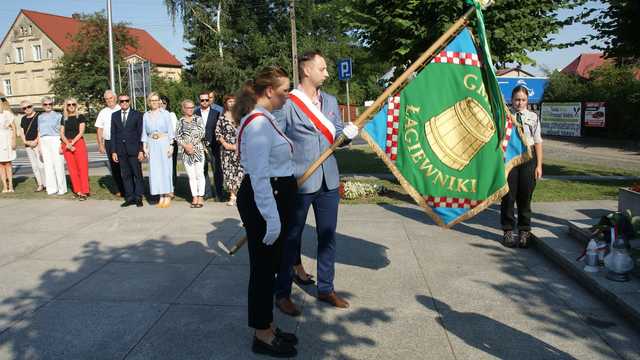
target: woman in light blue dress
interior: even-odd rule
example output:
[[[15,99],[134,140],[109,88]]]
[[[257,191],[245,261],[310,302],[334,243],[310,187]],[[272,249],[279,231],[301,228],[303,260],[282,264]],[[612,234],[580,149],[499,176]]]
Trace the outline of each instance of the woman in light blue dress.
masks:
[[[144,146],[144,155],[149,161],[149,173],[150,193],[153,195],[160,195],[160,200],[157,207],[162,208],[166,208],[170,206],[170,195],[173,191],[172,172],[173,141],[175,136],[174,131],[169,112],[161,108],[160,99],[157,93],[153,92],[148,96],[148,100],[151,110],[145,113],[143,117],[143,128],[141,140]]]

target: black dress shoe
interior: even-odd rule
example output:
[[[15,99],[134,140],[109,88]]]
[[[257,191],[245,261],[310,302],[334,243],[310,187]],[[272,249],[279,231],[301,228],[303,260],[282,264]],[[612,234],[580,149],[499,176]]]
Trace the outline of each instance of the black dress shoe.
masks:
[[[254,337],[253,345],[252,346],[252,350],[254,353],[266,355],[279,358],[294,357],[298,354],[295,346],[285,341],[282,338],[275,336],[271,344],[264,342],[256,337]]]
[[[315,284],[315,282],[316,281],[312,280],[311,275],[308,275],[308,278],[305,280],[300,277],[296,274],[294,274],[293,281],[300,286],[311,285]]]
[[[130,206],[134,204],[135,203],[127,200],[120,205],[122,207],[126,207]]]
[[[140,198],[139,200],[137,200],[135,204],[136,204],[136,207],[143,207],[143,202]]]
[[[298,344],[298,339],[296,335],[292,333],[288,333],[283,331],[279,328],[276,328],[274,334],[275,332],[275,336],[280,338],[286,342],[294,346]]]

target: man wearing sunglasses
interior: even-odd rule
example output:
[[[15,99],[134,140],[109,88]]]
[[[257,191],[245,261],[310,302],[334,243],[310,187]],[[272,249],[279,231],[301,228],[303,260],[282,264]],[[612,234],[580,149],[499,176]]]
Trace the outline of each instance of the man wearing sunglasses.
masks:
[[[143,149],[141,138],[143,126],[143,117],[142,113],[130,108],[130,97],[126,94],[121,94],[118,98],[120,110],[113,113],[111,120],[111,142],[110,157],[112,161],[119,164],[123,181],[125,202],[120,205],[124,207],[135,205],[142,208],[143,202],[142,200],[144,192],[143,178],[139,156]]]
[[[20,105],[24,115],[21,119],[21,129],[20,136],[25,146],[27,155],[31,165],[37,184],[36,192],[40,192],[44,190],[45,178],[44,173],[44,169],[38,136],[38,113],[33,108],[33,106],[28,100],[23,100]]]
[[[110,155],[111,153],[110,145],[111,141],[111,124],[112,114],[120,110],[120,106],[116,102],[116,96],[113,91],[107,89],[104,93],[104,100],[106,105],[99,113],[96,120],[95,125],[97,129],[97,139],[99,152],[107,155],[109,159],[108,163],[111,174],[117,188],[116,196],[122,196],[124,193],[124,187],[121,173],[120,166],[117,162],[114,162]]]
[[[208,174],[209,161],[205,161],[204,171],[205,177],[205,198],[214,197],[216,201],[223,201],[223,177],[220,154],[220,143],[216,140],[214,135],[216,126],[220,113],[210,107],[211,103],[208,92],[202,92],[199,97],[200,108],[195,111],[195,114],[201,117],[205,123],[205,139],[207,149],[213,172],[213,195],[211,189],[211,183]]]

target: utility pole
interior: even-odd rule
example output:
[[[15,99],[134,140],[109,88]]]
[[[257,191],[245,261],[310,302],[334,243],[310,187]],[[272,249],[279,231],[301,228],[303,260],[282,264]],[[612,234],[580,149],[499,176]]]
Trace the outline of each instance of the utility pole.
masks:
[[[297,40],[296,33],[295,5],[295,0],[290,0],[290,5],[289,10],[290,14],[291,28],[292,53],[293,78],[294,88],[297,88],[299,83],[298,68]]]
[[[115,94],[115,80],[114,57],[113,39],[112,20],[112,9],[111,0],[107,0],[107,5],[108,27],[109,54],[110,85],[111,89]]]
[[[221,1],[219,1],[218,6],[216,19],[217,25],[217,31],[219,38],[218,44],[219,48],[219,53],[221,60],[223,57],[222,43],[221,32],[220,20],[221,18]]]

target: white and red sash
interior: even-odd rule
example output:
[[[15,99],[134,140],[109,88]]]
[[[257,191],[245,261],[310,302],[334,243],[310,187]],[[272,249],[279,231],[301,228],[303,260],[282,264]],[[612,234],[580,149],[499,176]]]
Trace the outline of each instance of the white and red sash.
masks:
[[[293,89],[289,94],[289,98],[299,109],[303,111],[316,128],[327,140],[331,145],[334,142],[336,131],[334,124],[312,103],[308,96],[298,89]]]

